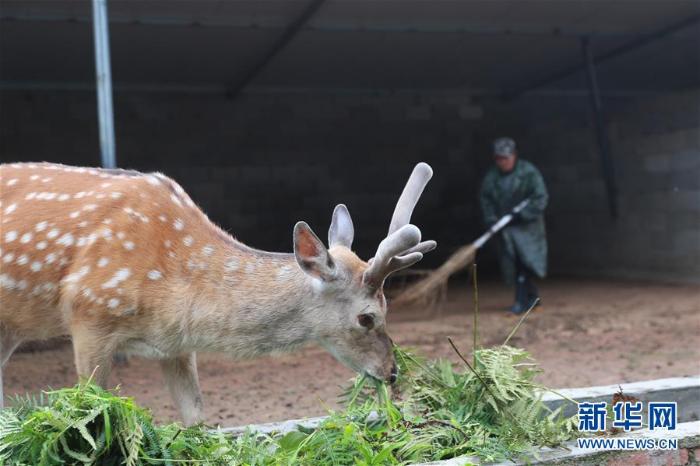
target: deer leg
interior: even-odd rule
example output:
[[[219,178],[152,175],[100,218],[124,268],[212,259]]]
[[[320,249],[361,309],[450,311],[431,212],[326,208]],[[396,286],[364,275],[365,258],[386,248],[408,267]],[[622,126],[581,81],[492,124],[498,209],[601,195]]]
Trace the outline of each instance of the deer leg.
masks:
[[[3,366],[20,343],[21,343],[22,339],[4,329],[5,328],[0,327],[0,409],[4,407],[3,377],[2,370]]]
[[[105,331],[101,331],[86,323],[80,323],[72,324],[71,329],[76,370],[80,378],[87,378],[92,376],[92,381],[104,388],[105,388],[108,381],[108,377],[111,370],[112,356],[116,346],[114,339]]]
[[[202,410],[203,406],[196,365],[196,354],[195,352],[169,359],[161,360],[160,364],[168,387],[172,397],[186,425],[192,425],[202,421],[203,417]]]

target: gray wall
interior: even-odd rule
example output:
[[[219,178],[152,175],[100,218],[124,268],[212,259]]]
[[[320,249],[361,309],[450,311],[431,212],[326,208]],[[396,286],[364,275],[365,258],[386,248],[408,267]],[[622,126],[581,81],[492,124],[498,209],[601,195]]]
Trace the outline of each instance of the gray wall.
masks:
[[[297,219],[307,220],[323,238],[334,203],[347,202],[356,223],[358,252],[367,257],[385,232],[394,202],[414,162],[428,160],[437,172],[414,218],[428,237],[438,239],[441,248],[425,265],[435,265],[457,246],[476,237],[481,231],[476,202],[479,180],[489,162],[489,142],[493,136],[509,134],[517,138],[523,155],[540,167],[550,188],[551,206],[547,214],[552,272],[700,281],[700,132],[697,91],[653,97],[607,99],[613,154],[618,164],[621,216],[616,222],[609,218],[586,97],[532,96],[507,105],[490,98],[473,99],[460,93],[362,93],[298,92],[245,94],[235,103],[215,94],[189,94],[121,92],[115,96],[117,147],[121,167],[163,171],[178,180],[211,217],[249,245],[268,249],[291,250],[291,228]],[[99,161],[94,97],[91,92],[0,92],[0,160],[42,160],[93,165]],[[481,270],[495,271],[492,246],[479,257]]]
[[[436,174],[413,218],[427,236],[443,243],[442,258],[455,246],[474,237],[479,232],[475,199],[478,182],[473,158],[469,157],[480,110],[470,105],[470,97],[453,95],[422,98],[411,94],[383,95],[345,93],[340,95],[324,93],[246,94],[234,102],[215,94],[168,94],[116,93],[115,102],[117,152],[120,167],[162,171],[178,180],[211,217],[249,245],[274,250],[291,251],[291,231],[296,220],[305,219],[324,239],[334,204],[346,202],[355,221],[357,250],[367,259],[386,233],[393,207],[414,164],[424,159],[432,164]],[[94,95],[90,92],[17,93],[0,93],[0,157],[4,160],[43,160],[79,164],[99,163]],[[441,257],[432,255],[433,266]]]
[[[550,265],[553,273],[561,273],[689,281],[700,282],[700,91],[631,98],[607,98],[605,102],[612,154],[616,164],[619,193],[619,218],[613,221],[608,213],[597,142],[591,126],[589,102],[586,98],[529,97],[518,101],[514,106],[492,105],[484,126],[483,134],[496,135],[506,126],[517,137],[525,157],[534,161],[543,173],[552,196],[547,218],[550,241]]]

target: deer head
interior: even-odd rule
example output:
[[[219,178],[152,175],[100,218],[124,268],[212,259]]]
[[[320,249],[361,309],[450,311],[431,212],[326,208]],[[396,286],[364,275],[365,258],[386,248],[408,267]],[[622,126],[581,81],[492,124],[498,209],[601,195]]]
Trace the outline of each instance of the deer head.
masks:
[[[421,241],[421,231],[409,222],[414,208],[432,174],[430,166],[421,162],[414,169],[397,203],[390,225],[387,237],[381,241],[373,258],[366,262],[360,259],[351,249],[354,235],[353,222],[345,205],[339,204],[334,210],[328,236],[328,249],[305,222],[298,222],[294,229],[294,252],[297,263],[312,280],[314,292],[319,296],[314,314],[316,338],[338,360],[356,371],[377,379],[393,383],[398,376],[393,354],[392,343],[386,331],[387,302],[383,290],[384,281],[392,273],[412,265],[421,260],[423,255],[436,247],[436,241]]]

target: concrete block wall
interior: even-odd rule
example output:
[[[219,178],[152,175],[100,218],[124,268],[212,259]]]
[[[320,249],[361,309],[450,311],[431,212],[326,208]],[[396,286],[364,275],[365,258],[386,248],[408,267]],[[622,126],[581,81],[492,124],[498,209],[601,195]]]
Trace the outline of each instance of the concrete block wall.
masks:
[[[371,257],[380,239],[386,234],[392,209],[414,164],[423,160],[433,164],[436,174],[418,207],[414,219],[427,236],[441,243],[440,251],[427,259],[424,266],[436,265],[459,245],[478,235],[480,228],[475,200],[478,184],[471,147],[481,110],[468,95],[453,94],[369,93],[290,92],[279,94],[251,93],[231,101],[217,94],[115,93],[116,139],[120,167],[162,171],[179,181],[210,217],[247,244],[264,249],[291,251],[291,233],[295,221],[306,220],[325,239],[334,204],[347,203],[356,226],[356,248],[363,258]],[[0,160],[45,160],[65,163],[95,165],[99,162],[94,93],[90,92],[0,92]]]
[[[585,97],[579,99],[541,96],[524,98],[513,106],[492,106],[485,119],[488,123],[483,130],[489,137],[506,131],[518,139],[523,156],[536,163],[545,177],[551,197],[547,218],[550,249],[550,265],[552,272],[676,281],[700,282],[700,92],[691,91],[654,96],[605,99],[606,118],[611,140],[611,151],[617,167],[619,218],[613,221],[609,215],[596,138],[591,126],[589,102]]]
[[[700,95],[697,91],[644,97],[605,98],[613,154],[618,168],[620,218],[613,222],[609,216],[587,96],[531,96],[510,103],[453,92],[364,92],[290,91],[246,93],[233,102],[218,94],[118,92],[114,95],[119,166],[164,172],[178,180],[212,218],[247,244],[270,250],[291,251],[291,231],[296,220],[307,220],[324,239],[334,204],[347,203],[356,224],[356,250],[367,259],[385,233],[392,209],[412,165],[424,159],[434,166],[436,174],[413,218],[428,237],[438,240],[440,247],[421,266],[435,266],[461,244],[474,240],[482,231],[476,199],[481,178],[490,163],[490,142],[495,136],[510,135],[517,139],[523,156],[533,161],[543,171],[552,199],[547,215],[551,273],[690,281],[700,281]],[[0,160],[40,160],[91,165],[99,163],[95,96],[89,91],[19,92],[0,91]],[[497,272],[492,244],[478,256],[481,272]]]

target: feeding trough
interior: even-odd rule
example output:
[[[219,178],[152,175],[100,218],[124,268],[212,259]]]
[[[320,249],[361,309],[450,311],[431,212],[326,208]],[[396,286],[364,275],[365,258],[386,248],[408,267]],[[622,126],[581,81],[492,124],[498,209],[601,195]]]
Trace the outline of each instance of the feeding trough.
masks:
[[[618,450],[604,451],[578,447],[576,440],[568,441],[559,448],[539,448],[526,458],[518,462],[481,463],[478,457],[463,456],[441,461],[419,464],[423,466],[461,466],[466,464],[500,466],[527,464],[550,465],[612,465],[643,464],[696,465],[700,460],[700,374],[699,376],[658,379],[619,385],[611,385],[580,388],[560,389],[557,393],[547,392],[543,394],[543,400],[550,409],[562,408],[563,415],[572,415],[576,414],[576,405],[568,401],[567,398],[582,402],[610,401],[614,395],[622,389],[625,394],[636,398],[645,403],[653,401],[676,401],[678,406],[678,425],[674,431],[641,429],[625,434],[625,438],[642,439],[658,439],[677,440],[677,449],[626,451]],[[277,434],[282,435],[299,429],[316,429],[327,417],[310,418],[227,428],[219,430],[234,435],[241,435],[246,432],[251,431],[267,434]]]

